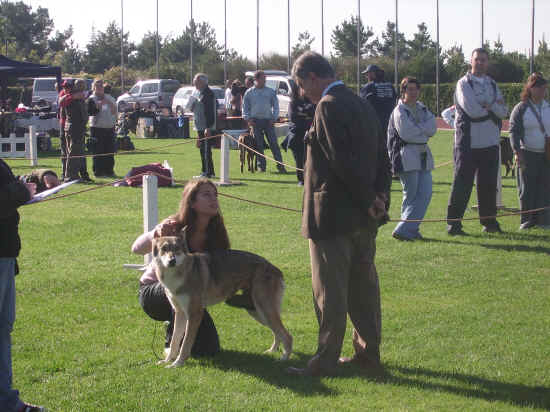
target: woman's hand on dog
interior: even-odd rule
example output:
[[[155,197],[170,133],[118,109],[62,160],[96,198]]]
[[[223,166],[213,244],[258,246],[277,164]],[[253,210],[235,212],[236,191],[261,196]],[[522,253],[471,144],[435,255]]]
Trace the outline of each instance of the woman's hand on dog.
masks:
[[[178,223],[173,219],[169,218],[165,218],[161,223],[157,225],[156,229],[156,233],[160,236],[172,236],[176,235],[177,227]]]

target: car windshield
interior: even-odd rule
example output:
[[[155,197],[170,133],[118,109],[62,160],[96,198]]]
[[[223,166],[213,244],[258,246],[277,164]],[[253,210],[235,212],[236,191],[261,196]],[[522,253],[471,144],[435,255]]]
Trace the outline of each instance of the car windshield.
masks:
[[[45,91],[56,91],[55,86],[56,80],[54,79],[37,79],[36,81],[35,79],[34,89],[36,92]]]

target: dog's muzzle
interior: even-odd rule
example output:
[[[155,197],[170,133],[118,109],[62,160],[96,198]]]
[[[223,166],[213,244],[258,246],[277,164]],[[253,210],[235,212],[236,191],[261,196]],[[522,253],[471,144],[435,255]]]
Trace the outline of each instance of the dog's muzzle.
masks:
[[[176,258],[171,258],[168,263],[168,266],[172,267],[176,265]]]

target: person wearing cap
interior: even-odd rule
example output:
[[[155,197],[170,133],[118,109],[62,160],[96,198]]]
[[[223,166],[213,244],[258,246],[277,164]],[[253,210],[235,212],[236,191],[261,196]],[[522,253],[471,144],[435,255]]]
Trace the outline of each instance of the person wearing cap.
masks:
[[[279,118],[279,105],[276,93],[273,89],[265,86],[266,78],[265,74],[261,69],[254,74],[254,87],[248,89],[244,96],[243,103],[243,117],[252,129],[256,144],[257,149],[261,154],[256,160],[260,171],[265,172],[266,168],[266,160],[263,156],[264,150],[264,132],[267,137],[270,148],[274,157],[277,162],[277,168],[280,173],[287,173],[282,163],[282,158],[274,128],[274,122]]]
[[[397,95],[393,86],[391,83],[384,80],[384,71],[374,64],[370,64],[362,74],[367,74],[368,82],[360,91],[360,97],[370,102],[375,109],[384,132],[385,134],[387,132],[389,119],[397,101]]]

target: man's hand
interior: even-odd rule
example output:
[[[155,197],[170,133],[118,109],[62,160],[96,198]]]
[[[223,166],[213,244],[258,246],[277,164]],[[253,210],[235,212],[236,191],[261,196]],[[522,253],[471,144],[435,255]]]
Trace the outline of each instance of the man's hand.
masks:
[[[380,196],[382,195],[377,195],[376,199],[374,200],[373,204],[368,210],[368,214],[373,218],[377,220],[378,220],[385,216],[386,214],[385,204],[385,200]]]
[[[525,166],[525,162],[523,153],[520,151],[519,151],[515,153],[515,160],[518,167],[523,170]]]
[[[25,187],[26,186],[28,191],[29,191],[31,197],[33,197],[36,193],[36,184],[34,183],[25,183]]]
[[[211,132],[210,129],[206,128],[208,129],[205,129],[204,133],[205,137],[210,136],[211,136]]]

